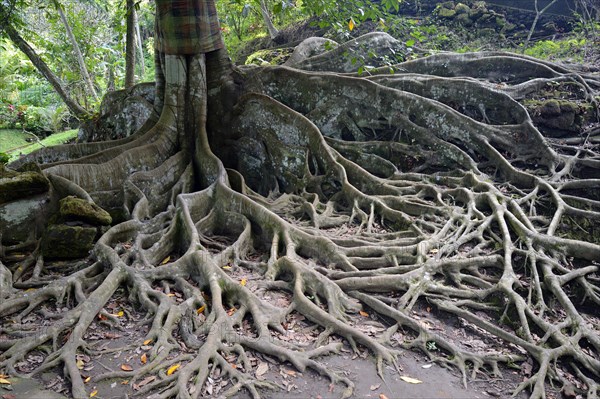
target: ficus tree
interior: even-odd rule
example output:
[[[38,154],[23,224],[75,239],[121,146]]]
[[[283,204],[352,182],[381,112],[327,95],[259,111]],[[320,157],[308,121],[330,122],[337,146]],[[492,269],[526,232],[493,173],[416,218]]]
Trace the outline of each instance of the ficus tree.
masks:
[[[212,0],[157,0],[155,115],[133,136],[112,142],[86,143],[43,149],[12,164],[3,174],[36,161],[49,183],[46,218],[56,220],[60,201],[73,196],[94,209],[102,208],[112,215],[112,227],[103,230],[87,262],[73,262],[58,269],[44,257],[44,238],[10,242],[21,220],[4,212],[0,274],[2,331],[0,366],[3,374],[20,374],[19,362],[33,352],[40,355],[34,373],[62,366],[75,398],[91,395],[76,360],[85,352],[100,356],[109,349],[95,348],[87,333],[107,323],[117,328],[125,314],[132,322],[142,312],[138,334],[148,348],[140,367],[111,370],[93,376],[93,381],[124,377],[132,384],[144,381],[137,394],[164,397],[205,397],[211,369],[231,379],[225,396],[246,388],[254,398],[275,385],[258,377],[248,353],[263,353],[303,371],[308,368],[330,378],[343,398],[352,395],[353,381],[325,365],[321,358],[344,349],[370,351],[381,374],[383,363],[397,365],[401,349],[419,349],[439,364],[456,366],[463,374],[502,374],[503,365],[531,361],[532,371],[515,390],[530,390],[531,398],[543,398],[549,383],[561,387],[576,381],[576,394],[596,398],[600,374],[598,320],[592,311],[600,304],[599,185],[598,130],[562,131],[560,140],[544,136],[520,101],[548,96],[555,89],[593,111],[600,86],[597,69],[560,65],[514,54],[498,52],[443,53],[357,74],[350,57],[362,51],[374,52],[373,63],[404,47],[385,33],[373,33],[336,47],[319,38],[302,42],[285,66],[234,67],[226,55]],[[416,318],[413,309],[430,306],[432,317],[456,319],[462,334],[477,334],[486,344],[476,349]],[[289,342],[290,322],[301,315],[317,332],[305,342]],[[383,329],[366,332],[363,315],[378,315],[386,322]],[[26,317],[40,314],[53,321],[40,331],[25,323]],[[105,307],[117,297],[126,313],[113,315]],[[571,107],[556,101],[546,104],[552,113]],[[14,206],[25,199],[15,198],[3,206]],[[16,255],[31,250],[26,260]]]

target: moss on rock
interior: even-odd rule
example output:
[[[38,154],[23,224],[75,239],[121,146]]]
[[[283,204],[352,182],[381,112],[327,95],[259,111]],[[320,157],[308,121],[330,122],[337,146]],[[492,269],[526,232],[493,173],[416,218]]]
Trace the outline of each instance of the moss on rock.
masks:
[[[69,196],[60,200],[59,209],[60,216],[65,220],[70,221],[74,220],[84,222],[93,225],[109,225],[112,223],[112,219],[109,213],[97,205],[73,196]]]
[[[49,182],[39,169],[35,170],[15,171],[7,168],[2,164],[0,167],[0,204],[6,203],[21,198],[25,198],[49,191]]]

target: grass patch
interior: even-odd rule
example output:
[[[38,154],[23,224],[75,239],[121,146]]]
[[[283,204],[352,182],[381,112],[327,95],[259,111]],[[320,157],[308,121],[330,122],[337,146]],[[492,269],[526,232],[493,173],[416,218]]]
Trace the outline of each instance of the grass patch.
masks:
[[[20,147],[26,146],[30,144],[25,139],[32,136],[24,133],[20,130],[14,129],[2,129],[0,132],[0,152],[7,152],[13,149]]]
[[[11,157],[11,161],[18,158],[19,154],[28,154],[40,148],[59,145],[76,138],[78,133],[78,129],[74,129],[58,133],[55,133],[41,140],[41,144],[36,142],[34,143],[26,143],[25,138],[32,136],[17,130],[0,130],[0,152],[6,152]],[[5,134],[7,138],[6,142],[7,147],[4,149],[5,142],[4,138]],[[9,147],[9,143],[16,144]],[[19,138],[19,137],[22,137],[22,143]],[[14,136],[11,139],[10,136]]]

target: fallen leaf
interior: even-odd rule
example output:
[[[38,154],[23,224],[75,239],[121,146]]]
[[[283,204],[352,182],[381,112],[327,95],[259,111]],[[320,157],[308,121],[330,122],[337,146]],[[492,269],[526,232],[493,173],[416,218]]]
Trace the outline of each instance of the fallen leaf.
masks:
[[[196,312],[198,313],[196,314],[200,314],[203,313],[205,309],[205,305],[203,305],[199,308],[198,308]]]
[[[388,399],[388,397],[384,394],[380,394],[379,397],[379,399]]]
[[[84,368],[84,364],[85,365],[83,360],[82,359],[78,359],[76,362],[76,365],[79,370],[81,370]]]
[[[379,386],[380,388],[381,384],[375,384],[377,385],[372,385],[370,386],[370,390],[373,391],[379,389]]]
[[[121,382],[122,385],[127,385],[129,382],[129,380],[124,380],[122,381]]]
[[[170,256],[167,256],[160,264],[160,265],[164,265],[170,261]]]
[[[144,345],[148,345],[153,342],[152,341],[151,339],[150,339],[148,339],[144,341],[143,344]]]
[[[423,369],[427,369],[432,367],[432,364],[427,364],[422,366]]]
[[[168,368],[167,373],[168,376],[173,374],[180,366],[180,364],[175,364]]]
[[[234,307],[230,308],[227,312],[228,317],[229,316],[232,316],[235,312],[237,309]]]
[[[359,310],[359,314],[364,317],[368,317],[370,315],[366,312],[361,310],[360,312]]]
[[[10,385],[12,383],[8,380],[3,378],[0,378],[0,384]]]
[[[95,397],[97,395],[98,391],[96,390],[95,390],[91,392],[89,396],[90,397]]]
[[[418,384],[422,383],[422,381],[406,376],[401,376],[400,378],[404,381],[408,383],[414,384]]]
[[[131,365],[127,364],[122,364],[120,368],[124,371],[132,371],[133,369],[133,367]]]
[[[269,369],[268,363],[264,362],[261,362],[258,366],[255,374],[257,378],[263,376]]]
[[[16,396],[12,394],[9,393],[7,394],[2,395],[2,399],[16,399]]]
[[[170,293],[166,295],[169,297],[173,297],[176,295],[174,293]]]
[[[247,282],[247,280],[248,279],[244,278],[240,281],[240,285],[245,286]]]
[[[118,317],[123,317],[124,315],[124,311],[120,310],[122,311],[120,311],[115,315]]]
[[[226,270],[230,270],[231,268],[231,266],[227,265],[221,267]]]
[[[145,364],[147,361],[147,357],[146,353],[145,353],[141,355],[140,360],[142,364]]]
[[[84,379],[84,383],[88,383],[91,379],[91,376],[89,376]]]

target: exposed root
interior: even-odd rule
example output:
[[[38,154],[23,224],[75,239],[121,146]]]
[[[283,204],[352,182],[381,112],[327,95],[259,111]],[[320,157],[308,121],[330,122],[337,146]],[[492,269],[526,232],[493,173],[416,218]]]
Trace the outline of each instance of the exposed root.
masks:
[[[532,398],[543,398],[550,382],[563,386],[577,381],[577,393],[595,399],[600,375],[598,317],[591,310],[600,304],[600,216],[598,135],[592,129],[583,141],[573,137],[556,143],[543,137],[520,101],[548,84],[575,82],[582,103],[596,98],[600,84],[597,74],[507,53],[480,53],[464,55],[442,54],[397,65],[393,74],[374,69],[369,78],[278,67],[240,69],[207,92],[208,80],[204,56],[162,57],[164,92],[157,96],[165,105],[159,119],[132,138],[115,143],[60,148],[58,155],[45,148],[35,159],[55,162],[44,167],[58,196],[74,193],[124,216],[96,242],[93,264],[79,263],[59,278],[30,242],[31,257],[14,257],[21,247],[2,246],[0,316],[3,320],[0,362],[0,370],[12,376],[21,372],[16,365],[34,351],[46,350],[34,373],[61,366],[75,398],[90,396],[77,359],[83,354],[102,355],[111,351],[90,346],[83,336],[97,317],[116,330],[120,318],[105,309],[117,292],[126,292],[130,303],[145,314],[147,359],[136,371],[110,369],[93,380],[127,378],[138,396],[197,398],[212,395],[207,390],[213,372],[232,381],[223,394],[228,397],[245,388],[254,398],[281,386],[261,378],[252,354],[263,354],[302,370],[311,369],[342,386],[341,397],[351,396],[353,381],[327,368],[320,358],[349,347],[357,353],[367,349],[374,357],[381,376],[384,362],[400,368],[397,347],[420,350],[433,361],[460,369],[464,384],[483,372],[499,376],[504,366],[532,360],[535,368],[514,391],[529,390]],[[316,327],[311,339],[301,343],[288,339],[299,315]],[[218,109],[222,93],[229,91],[232,78],[242,93],[234,109]],[[32,314],[55,318],[41,333],[23,321]],[[329,62],[335,52],[296,64],[314,69]],[[456,320],[463,339],[455,331],[431,328],[445,318]],[[376,328],[366,328],[363,315],[377,315]],[[484,343],[484,347],[470,347],[467,333]],[[212,120],[206,103],[216,115],[224,115],[220,125]],[[414,316],[426,308],[427,322]]]

